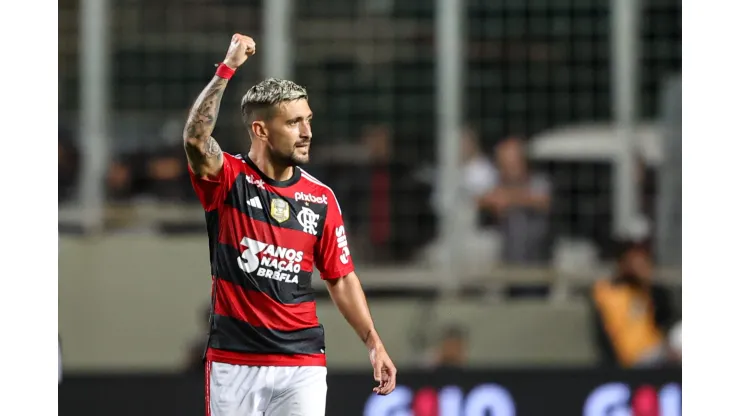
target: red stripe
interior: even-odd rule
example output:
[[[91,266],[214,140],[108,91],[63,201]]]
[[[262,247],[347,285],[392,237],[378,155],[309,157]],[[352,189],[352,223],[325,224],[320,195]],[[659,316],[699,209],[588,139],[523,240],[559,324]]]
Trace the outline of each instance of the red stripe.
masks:
[[[282,331],[292,331],[319,326],[318,319],[316,313],[316,306],[314,301],[295,304],[282,304],[262,292],[248,290],[221,279],[215,279],[216,289],[215,313],[224,316],[235,318],[253,326]]]
[[[206,416],[211,416],[210,405],[210,383],[211,365],[211,361],[207,359],[205,363],[205,392]]]
[[[307,233],[293,229],[277,227],[262,221],[256,220],[230,206],[224,206],[219,212],[219,243],[226,244],[241,250],[245,249],[241,245],[241,241],[245,237],[265,243],[286,248],[296,248],[313,247],[317,238]],[[313,271],[313,251],[304,251],[301,269],[307,271]]]
[[[207,352],[207,358],[209,361],[220,362],[234,365],[257,366],[326,366],[326,358],[324,354],[272,354],[242,353],[209,348]]]

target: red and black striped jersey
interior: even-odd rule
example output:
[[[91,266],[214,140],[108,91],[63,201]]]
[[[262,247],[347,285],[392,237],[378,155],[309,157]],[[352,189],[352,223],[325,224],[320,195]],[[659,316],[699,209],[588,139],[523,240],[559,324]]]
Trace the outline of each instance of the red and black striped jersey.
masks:
[[[286,181],[276,181],[263,174],[247,156],[224,154],[223,168],[216,179],[203,179],[190,172],[192,184],[206,213],[212,280],[212,312],[206,357],[210,360],[240,365],[277,366],[325,365],[324,331],[318,321],[311,277],[315,265],[323,279],[335,279],[349,274],[354,268],[347,243],[340,207],[331,189],[299,168],[295,168],[293,176]]]

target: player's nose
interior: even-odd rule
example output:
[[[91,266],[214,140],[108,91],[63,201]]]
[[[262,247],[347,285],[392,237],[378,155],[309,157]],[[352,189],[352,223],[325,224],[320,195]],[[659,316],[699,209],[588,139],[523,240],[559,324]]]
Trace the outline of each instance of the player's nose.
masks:
[[[312,132],[310,126],[306,124],[303,124],[302,128],[301,128],[299,133],[300,137],[303,141],[307,141],[311,139],[312,137]]]

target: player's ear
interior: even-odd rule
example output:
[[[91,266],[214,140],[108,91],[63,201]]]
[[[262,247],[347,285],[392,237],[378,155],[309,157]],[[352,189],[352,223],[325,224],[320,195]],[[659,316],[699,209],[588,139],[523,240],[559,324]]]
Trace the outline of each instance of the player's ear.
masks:
[[[261,120],[256,120],[251,123],[252,138],[260,140],[267,140],[267,127],[265,122]]]

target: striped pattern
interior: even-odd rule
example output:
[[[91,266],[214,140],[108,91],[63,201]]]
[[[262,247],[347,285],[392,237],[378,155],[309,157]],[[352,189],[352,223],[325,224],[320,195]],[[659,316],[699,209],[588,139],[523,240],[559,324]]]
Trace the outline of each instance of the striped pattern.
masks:
[[[207,354],[208,359],[235,364],[260,365],[324,365],[324,331],[318,321],[311,279],[314,266],[318,267],[324,277],[338,277],[352,271],[353,265],[341,262],[334,231],[343,224],[336,198],[331,189],[301,169],[296,169],[293,177],[283,183],[265,177],[248,158],[224,155],[224,168],[217,179],[201,179],[190,173],[193,186],[206,212],[212,275],[212,315]],[[272,201],[277,199],[287,203],[288,218],[278,222],[271,213]],[[315,233],[299,221],[299,213],[307,207],[316,215]],[[298,193],[311,195],[320,203],[294,199]]]

